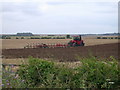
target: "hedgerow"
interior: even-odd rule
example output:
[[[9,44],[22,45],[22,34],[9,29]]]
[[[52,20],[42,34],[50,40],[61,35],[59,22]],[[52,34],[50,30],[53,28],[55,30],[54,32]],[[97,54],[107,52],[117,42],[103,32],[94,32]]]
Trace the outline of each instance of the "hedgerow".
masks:
[[[55,62],[47,61],[35,58],[29,58],[29,63],[26,65],[22,65],[19,70],[18,73],[22,80],[25,80],[25,82],[27,85],[27,87],[31,87],[36,88],[34,87],[41,88],[116,88],[116,89],[120,87],[119,85],[120,79],[120,70],[118,67],[119,64],[117,60],[112,57],[110,58],[113,60],[109,61],[100,61],[95,58],[96,57],[93,57],[89,58],[85,58],[79,61],[83,63],[79,66],[75,68],[69,68],[64,65],[59,65],[58,67]]]

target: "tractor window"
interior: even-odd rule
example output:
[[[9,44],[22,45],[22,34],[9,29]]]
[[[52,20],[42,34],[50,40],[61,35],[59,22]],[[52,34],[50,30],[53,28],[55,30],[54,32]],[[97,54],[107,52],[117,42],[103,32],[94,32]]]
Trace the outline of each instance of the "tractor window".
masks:
[[[74,40],[80,40],[80,37],[74,37]]]

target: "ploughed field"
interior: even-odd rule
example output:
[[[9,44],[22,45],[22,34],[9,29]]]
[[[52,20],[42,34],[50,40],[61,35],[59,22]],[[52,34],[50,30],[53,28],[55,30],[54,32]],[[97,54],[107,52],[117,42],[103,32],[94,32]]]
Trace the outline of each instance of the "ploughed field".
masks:
[[[71,61],[69,62],[76,61],[77,61],[82,58],[90,57],[91,55],[97,57],[95,58],[102,59],[106,58],[109,59],[111,55],[112,56],[120,60],[120,56],[118,54],[118,49],[119,51],[118,47],[120,46],[120,43],[113,43],[109,44],[105,44],[97,45],[90,46],[78,47],[62,48],[36,48],[32,49],[34,48],[26,49],[28,48],[24,49],[2,49],[2,57],[6,59],[24,58],[28,58],[30,56],[37,58],[49,59],[54,60],[60,61],[62,62]]]

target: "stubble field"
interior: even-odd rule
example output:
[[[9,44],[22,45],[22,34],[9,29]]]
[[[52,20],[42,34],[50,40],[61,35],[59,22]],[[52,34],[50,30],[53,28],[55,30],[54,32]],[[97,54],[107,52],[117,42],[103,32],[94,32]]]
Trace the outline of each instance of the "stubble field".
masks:
[[[58,43],[62,43],[66,44],[72,39],[2,39],[4,40],[0,39],[0,42],[2,42],[2,44],[0,44],[0,49],[11,49],[18,48],[22,48],[28,44],[33,44],[34,42],[34,44],[38,43],[53,44]],[[119,41],[116,39],[96,39],[96,37],[91,37],[93,36],[89,37],[83,37],[82,39],[84,40],[85,44],[85,46],[97,45],[101,44],[116,43]]]

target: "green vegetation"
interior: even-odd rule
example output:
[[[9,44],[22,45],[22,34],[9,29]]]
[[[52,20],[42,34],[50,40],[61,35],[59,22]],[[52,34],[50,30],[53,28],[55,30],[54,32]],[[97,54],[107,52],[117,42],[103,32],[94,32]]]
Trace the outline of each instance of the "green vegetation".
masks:
[[[83,87],[90,88],[94,87],[95,88],[117,88],[119,86],[120,82],[120,70],[118,66],[119,64],[117,60],[112,57],[109,57],[113,60],[109,61],[100,61],[98,60],[94,57],[90,58],[88,60],[88,58],[81,60],[82,64],[82,66],[77,68],[78,73],[75,75],[76,79],[75,87],[78,87],[80,84],[80,82],[82,86],[83,84]]]
[[[2,39],[11,39],[11,37],[9,36],[2,36]]]
[[[51,35],[47,36],[6,36],[4,35],[0,38],[5,39],[69,39],[71,38],[67,38],[64,36],[49,36]]]
[[[23,88],[27,87],[36,88],[107,88],[109,89],[114,88],[118,89],[120,84],[120,70],[118,67],[118,61],[112,57],[110,57],[111,59],[111,61],[100,61],[95,58],[96,57],[86,58],[82,59],[81,62],[82,64],[74,68],[70,68],[66,65],[61,64],[59,65],[54,62],[42,60],[43,59],[32,58],[32,56],[29,60],[28,64],[23,64],[20,68],[16,75],[19,75],[17,76],[9,74],[9,72],[4,72],[3,70],[3,88],[8,87],[14,87],[18,88],[19,87]]]
[[[70,35],[66,35],[66,38],[69,39],[72,37]]]
[[[120,37],[97,37],[97,39],[120,39]]]
[[[30,39],[40,39],[40,37],[30,37]]]
[[[43,36],[41,37],[32,37],[29,39],[65,39],[65,37],[59,37],[61,36],[56,37],[48,36],[47,37]]]
[[[24,39],[24,37],[21,37],[21,39]]]
[[[67,39],[64,37],[53,37],[53,39]]]
[[[17,36],[16,39],[19,39]]]

